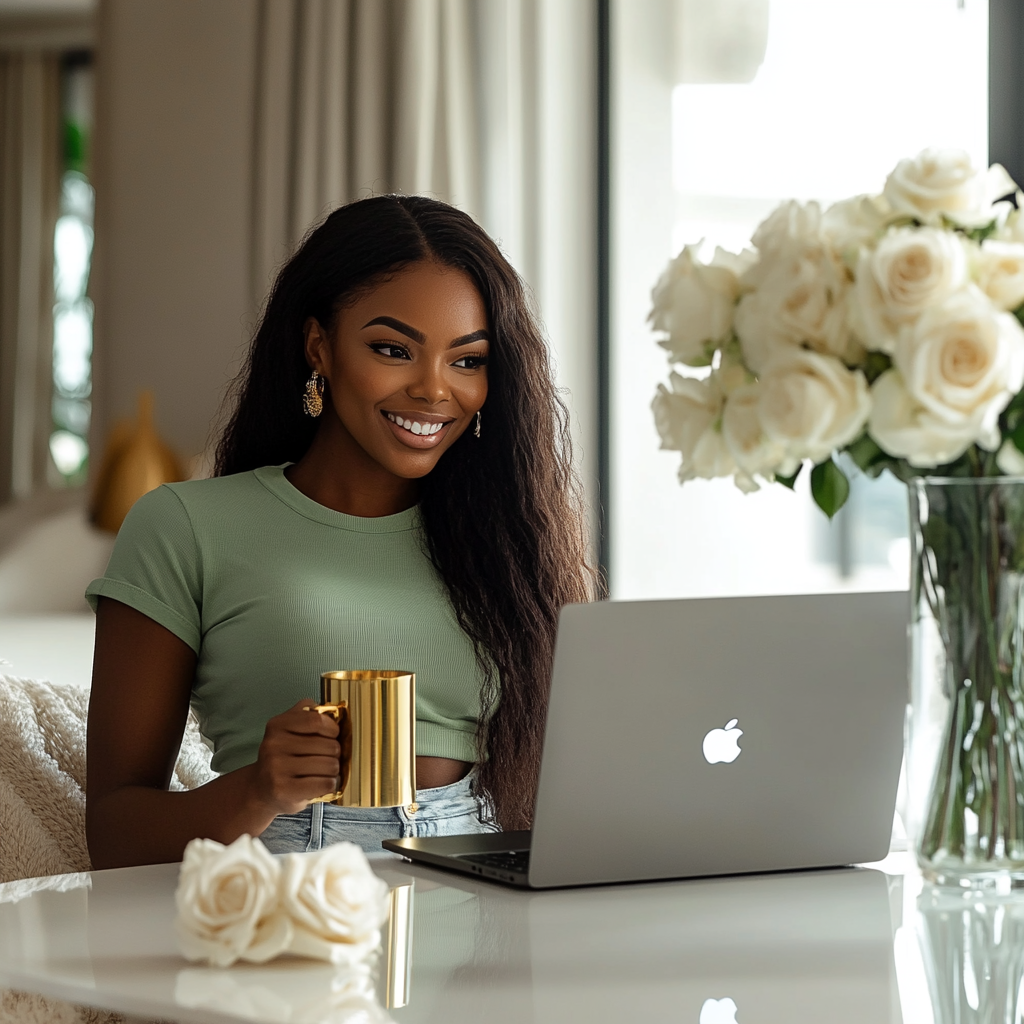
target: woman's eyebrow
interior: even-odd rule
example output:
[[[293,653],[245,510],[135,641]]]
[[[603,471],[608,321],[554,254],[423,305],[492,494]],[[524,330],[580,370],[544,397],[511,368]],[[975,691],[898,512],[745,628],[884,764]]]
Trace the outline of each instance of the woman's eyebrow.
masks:
[[[405,335],[411,339],[421,344],[425,342],[426,336],[415,328],[395,318],[388,316],[381,316],[370,320],[365,324],[363,329],[376,325],[387,326]]]
[[[420,344],[425,343],[426,336],[415,328],[393,317],[387,316],[382,316],[372,319],[364,325],[363,329],[376,325],[389,327],[403,334]],[[456,338],[450,343],[449,348],[457,348],[481,340],[489,340],[489,332],[485,329],[480,329],[469,334]]]

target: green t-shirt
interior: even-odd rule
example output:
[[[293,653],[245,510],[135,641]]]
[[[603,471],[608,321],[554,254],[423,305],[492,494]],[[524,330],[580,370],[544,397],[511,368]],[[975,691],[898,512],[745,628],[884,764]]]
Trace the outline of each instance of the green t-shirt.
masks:
[[[267,720],[304,698],[318,699],[320,672],[341,669],[398,669],[417,673],[417,754],[473,761],[483,675],[470,640],[457,621],[445,587],[427,556],[417,508],[378,518],[355,517],[323,507],[290,485],[280,465],[214,479],[165,485],[145,495],[132,508],[119,533],[105,576],[90,583],[85,595],[95,609],[98,596],[122,601],[165,627],[190,646],[199,656],[191,699],[203,734],[214,748],[213,769],[224,773],[254,762]]]

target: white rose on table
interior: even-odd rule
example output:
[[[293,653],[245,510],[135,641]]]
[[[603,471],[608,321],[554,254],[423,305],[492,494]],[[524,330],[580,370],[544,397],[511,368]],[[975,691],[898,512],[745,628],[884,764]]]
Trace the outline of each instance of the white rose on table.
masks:
[[[289,854],[284,857],[281,890],[282,905],[291,920],[294,932],[289,949],[294,953],[326,960],[335,964],[352,964],[360,960],[380,943],[380,928],[387,916],[388,885],[374,874],[363,851],[352,843],[342,842],[311,854]]]
[[[978,288],[971,285],[924,312],[914,325],[903,330],[892,357],[910,397],[951,432],[960,434],[990,451],[1000,447],[999,415],[1024,382],[1024,330],[1013,315],[996,309]]]
[[[900,161],[886,180],[883,193],[895,213],[912,217],[924,223],[940,225],[944,217],[964,227],[974,227],[990,223],[1000,212],[992,207],[995,201],[1015,191],[1016,186],[1003,167],[997,163],[986,170],[975,169],[967,152],[956,149],[927,148],[913,158]]]
[[[682,452],[679,474],[680,483],[695,478],[711,478],[730,475],[735,471],[736,465],[723,437],[719,422],[723,406],[723,396],[720,384],[715,373],[704,379],[689,378],[673,372],[670,376],[670,389],[660,383],[652,407],[662,448]]]
[[[785,448],[765,434],[761,421],[759,407],[761,396],[761,385],[757,382],[750,382],[738,388],[727,396],[722,417],[722,436],[738,468],[735,480],[741,490],[750,491],[759,489],[754,477],[758,475],[765,477],[780,471],[787,475],[796,469],[795,463],[787,466]]]
[[[262,964],[288,948],[292,933],[290,922],[281,911],[279,896],[281,866],[259,841],[245,834],[228,846],[206,839],[192,840],[186,848],[175,896],[177,910],[176,929],[182,954],[189,960],[207,960],[215,966],[224,967],[242,959]]]
[[[739,292],[739,276],[753,258],[753,254],[737,256],[718,249],[710,264],[701,263],[698,253],[702,243],[687,246],[667,267],[652,292],[652,309],[648,319],[655,330],[664,332],[669,336],[659,343],[670,353],[671,360],[693,366],[710,365],[714,349],[728,337],[732,329],[733,311]]]
[[[855,296],[852,306],[853,323],[862,343],[870,349],[892,354],[901,329],[915,320],[925,308],[942,300],[964,286],[968,277],[967,253],[959,235],[954,232],[939,229],[902,227],[891,230],[881,239],[874,250],[862,250],[857,266]]]
[[[758,411],[765,435],[782,448],[793,466],[805,457],[817,463],[827,458],[837,449],[855,439],[861,432],[870,412],[871,401],[865,377],[859,370],[848,370],[839,359],[802,349],[780,352],[767,367],[762,377]]]
[[[1014,311],[1024,303],[1024,242],[1007,241],[987,238],[976,252],[973,260],[975,281],[983,292],[1002,310]]]
[[[761,373],[779,350],[805,345],[816,351],[852,360],[856,359],[856,347],[850,331],[847,304],[849,281],[845,268],[823,244],[812,244],[800,249],[795,247],[774,259],[767,268],[761,268],[756,289],[743,297],[736,310],[735,327],[747,365],[756,373]]]

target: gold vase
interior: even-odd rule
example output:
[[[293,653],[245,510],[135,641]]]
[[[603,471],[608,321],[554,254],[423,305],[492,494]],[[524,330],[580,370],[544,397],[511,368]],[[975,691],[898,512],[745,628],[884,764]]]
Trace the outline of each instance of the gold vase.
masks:
[[[185,477],[181,465],[175,454],[156,434],[153,424],[153,393],[147,389],[139,394],[137,420],[122,420],[112,429],[96,481],[91,511],[92,522],[99,528],[114,533],[118,531],[131,506],[144,494],[164,483],[180,481]]]

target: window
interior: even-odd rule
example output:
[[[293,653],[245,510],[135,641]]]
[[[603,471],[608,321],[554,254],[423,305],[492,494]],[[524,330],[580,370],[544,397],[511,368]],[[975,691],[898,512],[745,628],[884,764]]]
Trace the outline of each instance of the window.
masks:
[[[744,496],[728,480],[676,482],[677,454],[660,451],[649,406],[657,383],[667,376],[667,363],[645,322],[651,289],[668,259],[686,242],[740,250],[759,221],[784,199],[831,201],[879,189],[895,163],[929,145],[960,146],[982,164],[988,161],[988,0],[804,0],[612,0],[611,150],[610,573],[614,598],[899,588],[907,585],[908,553],[904,487],[892,479],[856,477],[849,506],[830,525],[798,483],[796,494],[774,485]]]
[[[64,144],[59,214],[54,233],[53,381],[52,430],[49,441],[50,455],[59,480],[71,485],[84,483],[88,467],[88,434],[91,412],[91,372],[93,305],[87,294],[93,242],[93,189],[89,180],[89,147],[92,119],[92,68],[88,53],[69,54],[62,63],[61,88]]]

